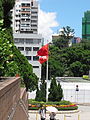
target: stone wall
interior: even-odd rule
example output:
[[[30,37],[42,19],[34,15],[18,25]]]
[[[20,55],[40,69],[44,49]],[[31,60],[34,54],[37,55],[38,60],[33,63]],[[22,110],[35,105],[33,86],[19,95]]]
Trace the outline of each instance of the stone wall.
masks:
[[[27,98],[27,94],[24,87],[22,90],[20,87],[20,78],[18,77],[14,77],[12,78],[7,78],[6,80],[2,81],[0,81],[0,120],[28,120],[28,107]]]

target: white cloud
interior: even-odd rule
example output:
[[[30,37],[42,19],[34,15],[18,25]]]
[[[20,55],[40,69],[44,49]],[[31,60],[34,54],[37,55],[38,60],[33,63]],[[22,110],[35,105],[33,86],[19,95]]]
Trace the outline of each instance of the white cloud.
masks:
[[[56,20],[56,13],[54,12],[47,12],[43,11],[40,9],[39,8],[38,21],[38,30],[41,35],[42,33],[43,38],[44,36],[45,42],[46,44],[48,39],[49,43],[52,39],[52,35],[54,31],[52,29],[53,27],[57,27],[59,25],[57,21]]]

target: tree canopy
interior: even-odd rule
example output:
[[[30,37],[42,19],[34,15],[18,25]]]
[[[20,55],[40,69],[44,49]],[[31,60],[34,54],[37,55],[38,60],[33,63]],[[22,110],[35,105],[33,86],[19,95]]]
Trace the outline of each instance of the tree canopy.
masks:
[[[51,101],[55,102],[56,101],[61,101],[61,100],[63,96],[63,91],[61,87],[60,83],[58,83],[58,86],[55,78],[56,77],[52,78],[49,91],[48,100]]]
[[[0,20],[3,20],[3,28],[9,28],[11,24],[11,17],[12,19],[11,14],[11,9],[13,9],[15,2],[15,0],[0,0]]]
[[[65,43],[63,42],[63,38],[61,38],[55,41],[53,41],[52,45],[49,46],[49,79],[53,77],[54,75],[54,77],[61,76],[59,77],[65,76],[82,77],[83,75],[87,75],[89,74],[90,66],[90,41],[88,40],[82,40],[81,43],[73,44],[70,48],[69,46],[65,46]],[[46,68],[45,69],[45,64],[43,64],[42,74],[42,78],[46,78],[45,76],[45,72],[43,72]],[[62,44],[64,44],[63,46],[62,48]],[[67,41],[67,39],[64,39],[65,40]]]
[[[68,73],[67,76],[74,76],[78,77],[76,76],[81,76],[85,74],[87,75],[89,71],[90,67],[90,50],[89,50],[90,48],[85,45],[87,43],[80,43],[80,44],[72,46],[72,47],[63,48],[62,50],[55,51],[55,46],[53,47],[52,45],[50,51],[53,52],[52,56],[51,54],[49,61],[50,60],[51,63],[52,59],[54,60],[52,61],[56,61],[56,63],[55,62],[52,64],[50,64],[50,67],[52,68],[54,67],[54,63],[55,64],[57,63],[57,66],[61,64],[61,68],[63,68],[58,70],[58,71],[60,74],[59,76],[63,76],[67,73]],[[58,74],[56,75],[57,71],[56,70],[55,74],[53,70],[54,75],[56,76],[58,76]],[[90,46],[90,42],[88,42],[88,46]],[[76,65],[76,67],[78,70],[77,72],[75,68],[75,67]],[[54,50],[52,51],[52,46]]]
[[[25,84],[26,88],[26,90],[28,90],[32,91],[36,89],[38,84],[38,80],[37,76],[33,73],[33,69],[31,63],[30,65],[26,57],[23,55],[21,53],[16,47],[14,44],[13,39],[12,33],[12,29],[10,27],[11,24],[10,17],[11,19],[10,15],[10,11],[13,7],[15,2],[15,0],[1,0],[0,3],[0,7],[1,5],[0,10],[0,69],[1,73],[0,71],[0,76],[16,76],[16,74],[20,74],[19,75],[23,80]]]
[[[16,74],[19,74],[24,81],[26,88],[26,90],[30,89],[28,90],[32,91],[36,89],[38,84],[38,80],[37,76],[33,73],[33,69],[31,63],[30,65],[26,57],[23,55],[21,53],[16,47],[12,41],[12,34],[10,34],[9,29],[7,33],[7,29],[4,29],[3,31],[3,28],[0,32],[0,69],[1,73],[0,71],[0,76],[16,76]]]
[[[74,29],[72,29],[68,26],[65,27],[63,27],[60,31],[58,38],[53,38],[52,42],[53,40],[53,45],[57,46],[60,50],[61,49],[69,46],[69,41],[72,40],[70,39],[74,37],[74,32],[75,34]]]

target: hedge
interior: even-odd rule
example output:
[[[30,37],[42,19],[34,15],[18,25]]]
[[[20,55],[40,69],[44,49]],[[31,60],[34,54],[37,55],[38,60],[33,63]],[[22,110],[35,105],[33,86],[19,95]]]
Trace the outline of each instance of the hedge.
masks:
[[[72,104],[70,101],[66,101],[54,102],[49,102],[43,103],[45,102],[40,102],[32,100],[29,100],[28,109],[31,110],[38,110],[42,105],[46,107],[49,106],[53,106],[57,108],[59,110],[74,110],[78,109],[78,106],[76,104]]]

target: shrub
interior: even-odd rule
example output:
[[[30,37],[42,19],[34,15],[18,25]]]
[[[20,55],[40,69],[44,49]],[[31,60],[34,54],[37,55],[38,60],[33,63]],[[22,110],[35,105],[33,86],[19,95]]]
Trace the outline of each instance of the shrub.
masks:
[[[59,110],[74,110],[78,109],[78,106],[76,104],[72,104],[70,101],[66,101],[54,102],[42,102],[31,100],[29,100],[29,105],[28,109],[31,110],[38,110],[42,105],[46,107],[49,106],[53,106],[57,108]]]
[[[83,79],[89,79],[89,76],[87,75],[83,75]]]

